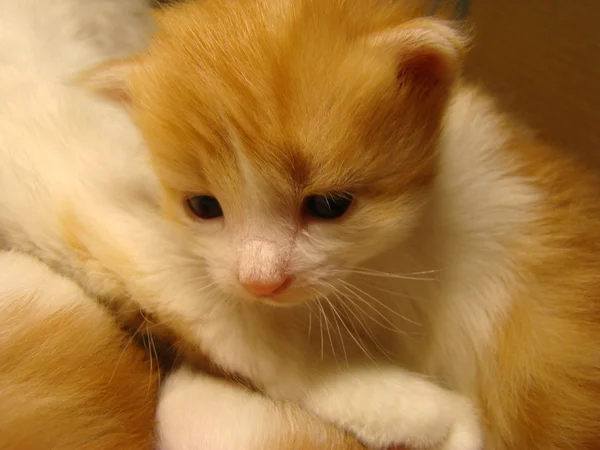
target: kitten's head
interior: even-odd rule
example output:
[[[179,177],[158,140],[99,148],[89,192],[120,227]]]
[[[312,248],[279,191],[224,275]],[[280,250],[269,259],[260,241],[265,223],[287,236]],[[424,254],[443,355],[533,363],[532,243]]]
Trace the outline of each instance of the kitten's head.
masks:
[[[431,18],[418,18],[405,6],[382,0],[209,0],[185,3],[158,14],[160,29],[148,51],[136,59],[110,64],[88,74],[86,84],[128,104],[150,148],[153,165],[164,190],[164,214],[180,225],[189,248],[207,263],[212,280],[225,295],[284,304],[311,299],[329,290],[336,280],[386,248],[407,237],[417,218],[436,174],[436,147],[444,109],[458,73],[464,47],[463,38],[445,22]]]

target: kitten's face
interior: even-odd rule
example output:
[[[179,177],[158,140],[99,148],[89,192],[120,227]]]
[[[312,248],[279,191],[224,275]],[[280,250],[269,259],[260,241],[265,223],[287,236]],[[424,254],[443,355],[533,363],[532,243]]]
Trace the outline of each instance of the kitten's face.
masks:
[[[133,70],[130,81],[134,115],[150,147],[154,166],[164,188],[164,211],[181,229],[186,244],[208,267],[209,282],[225,296],[288,305],[330,293],[340,281],[367,260],[406,237],[415,223],[435,174],[435,148],[449,82],[445,57],[438,55],[434,44],[401,60],[392,42],[396,36],[370,29],[353,35],[328,11],[291,11],[259,2],[212,2],[200,15],[200,3],[165,15],[160,33],[149,52]],[[350,22],[367,12],[336,11]],[[432,28],[424,27],[428,37]]]

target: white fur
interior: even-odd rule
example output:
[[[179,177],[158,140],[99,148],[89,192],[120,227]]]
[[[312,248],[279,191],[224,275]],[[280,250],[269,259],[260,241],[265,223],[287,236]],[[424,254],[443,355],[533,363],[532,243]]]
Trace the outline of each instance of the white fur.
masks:
[[[501,322],[511,307],[509,300],[518,283],[518,271],[513,260],[514,254],[511,250],[523,234],[523,228],[536,219],[534,211],[541,200],[541,194],[526,181],[513,174],[514,168],[506,153],[498,151],[508,137],[493,104],[473,90],[468,90],[452,100],[442,140],[441,166],[435,199],[437,234],[443,237],[438,243],[440,247],[432,249],[444,258],[440,265],[441,290],[427,312],[432,322],[433,346],[426,358],[428,372],[443,376],[450,385],[474,395],[475,362],[479,353],[489,345],[495,325]]]
[[[230,382],[194,372],[184,367],[169,377],[162,390],[157,415],[160,443],[159,450],[229,450],[233,449],[260,450],[271,448],[282,448],[296,436],[309,435],[312,444],[309,448],[331,448],[333,440],[324,426],[305,413],[292,406],[269,400],[262,395],[234,385]],[[296,443],[293,448],[305,448]]]
[[[81,289],[71,280],[52,271],[43,263],[37,259],[28,255],[11,251],[0,251],[0,310],[12,307],[26,306],[14,303],[18,300],[25,300],[29,302],[35,302],[35,307],[42,309],[47,315],[63,310],[70,310],[74,307],[84,306],[93,314],[99,313],[104,314],[102,308],[95,303],[90,303],[89,297],[85,296]],[[0,335],[2,331],[0,326]]]
[[[124,111],[91,98],[68,83],[71,77],[89,64],[95,64],[143,48],[153,24],[148,14],[148,1],[140,0],[121,1],[115,0],[92,2],[81,0],[70,0],[57,4],[32,0],[18,2],[1,1],[0,59],[3,65],[0,71],[0,161],[0,192],[11,194],[1,198],[0,225],[2,229],[0,243],[7,247],[18,247],[36,254],[46,261],[68,273],[84,270],[92,276],[97,270],[93,261],[85,268],[64,259],[65,248],[56,215],[70,206],[98,202],[106,205],[133,200],[134,204],[154,199],[156,193],[148,194],[153,188],[138,135]],[[116,283],[103,273],[98,283],[110,290]],[[111,176],[104,175],[102,167],[111,167]],[[110,208],[101,214],[111,221]]]
[[[517,281],[507,247],[530,217],[539,195],[510,173],[511,163],[497,153],[505,138],[492,106],[470,92],[459,92],[451,105],[442,139],[440,176],[422,217],[398,206],[399,215],[374,225],[368,234],[350,227],[313,225],[298,234],[288,218],[258,214],[277,202],[272,193],[251,191],[240,180],[240,204],[230,223],[244,225],[229,227],[214,223],[196,223],[184,234],[160,218],[156,185],[137,134],[125,113],[60,82],[81,62],[95,62],[115,55],[98,53],[93,40],[48,39],[61,29],[58,23],[40,29],[22,26],[23,10],[0,2],[0,20],[15,27],[0,27],[0,171],[0,244],[29,252],[78,280],[87,290],[105,298],[136,299],[157,316],[176,321],[196,338],[198,346],[222,367],[247,377],[272,397],[296,401],[313,412],[348,429],[373,446],[401,443],[437,445],[443,450],[477,450],[482,443],[475,410],[466,398],[471,397],[478,350],[487,347],[493,326],[511,306],[508,298]],[[282,240],[292,246],[288,268],[296,277],[285,298],[292,301],[320,296],[321,303],[301,303],[291,308],[271,308],[259,302],[241,302],[236,270],[241,248],[242,262],[271,276],[268,260],[278,252],[268,252],[257,258],[248,240],[257,238]],[[92,258],[79,258],[64,241],[58,216],[68,210],[87,232],[80,237]],[[188,444],[177,440],[182,427],[195,423],[160,416],[163,432],[175,446]],[[201,394],[172,397],[167,387],[165,412],[193,406]],[[135,15],[111,23],[111,33],[130,27],[146,28]],[[22,3],[39,8],[32,18],[53,17],[54,4],[30,1]],[[415,367],[466,396],[460,396],[406,370]],[[226,404],[217,415],[208,417],[200,409],[198,423],[226,416]],[[381,368],[389,356],[396,365]],[[415,234],[408,236],[413,221],[417,221]],[[106,2],[118,9],[125,1]],[[72,6],[81,6],[79,0],[64,0]],[[248,176],[259,187],[255,172]],[[65,51],[54,57],[56,45]]]
[[[160,450],[227,450],[237,448],[258,448],[263,434],[262,428],[256,425],[267,420],[274,406],[264,402],[259,395],[246,392],[244,388],[231,386],[230,383],[200,374],[192,373],[189,369],[183,368],[169,378],[162,390],[161,399],[157,417],[160,433]]]

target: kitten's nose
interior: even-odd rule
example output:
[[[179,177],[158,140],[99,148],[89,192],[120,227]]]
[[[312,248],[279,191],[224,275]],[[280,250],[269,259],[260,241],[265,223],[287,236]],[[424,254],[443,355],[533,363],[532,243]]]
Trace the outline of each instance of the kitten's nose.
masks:
[[[245,289],[254,294],[261,297],[267,297],[283,292],[289,285],[292,279],[288,278],[284,278],[276,280],[265,282],[267,281],[250,281],[242,283]]]

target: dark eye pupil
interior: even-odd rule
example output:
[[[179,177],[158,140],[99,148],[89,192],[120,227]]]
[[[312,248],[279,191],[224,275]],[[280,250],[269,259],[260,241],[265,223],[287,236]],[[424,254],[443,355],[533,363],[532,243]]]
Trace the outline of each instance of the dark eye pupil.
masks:
[[[352,203],[353,198],[349,195],[339,194],[330,194],[326,195],[317,195],[309,196],[306,200],[306,210],[308,214],[314,217],[329,220],[338,218],[345,214]]]
[[[188,198],[187,203],[192,213],[198,217],[202,219],[212,219],[224,216],[220,205],[218,201],[215,197],[209,196],[196,196]]]

